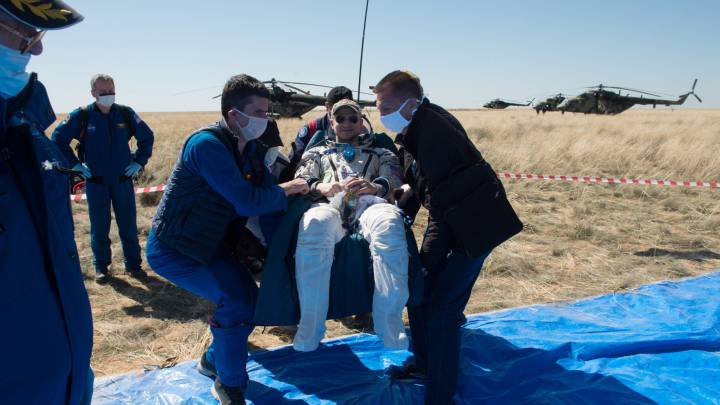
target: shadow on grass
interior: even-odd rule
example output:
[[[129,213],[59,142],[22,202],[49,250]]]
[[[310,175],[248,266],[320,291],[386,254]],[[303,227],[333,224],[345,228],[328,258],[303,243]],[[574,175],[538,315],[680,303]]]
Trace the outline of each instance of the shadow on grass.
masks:
[[[720,259],[720,254],[706,249],[705,250],[687,251],[677,251],[662,249],[653,248],[643,251],[635,252],[634,255],[642,257],[654,257],[667,256],[678,259],[682,259],[699,262],[713,259],[717,260]]]
[[[130,316],[144,318],[167,319],[185,322],[206,317],[214,308],[213,304],[163,280],[149,274],[146,279],[141,281],[146,288],[134,285],[117,276],[111,277],[107,284],[119,293],[137,302],[137,305],[123,307],[124,312]]]

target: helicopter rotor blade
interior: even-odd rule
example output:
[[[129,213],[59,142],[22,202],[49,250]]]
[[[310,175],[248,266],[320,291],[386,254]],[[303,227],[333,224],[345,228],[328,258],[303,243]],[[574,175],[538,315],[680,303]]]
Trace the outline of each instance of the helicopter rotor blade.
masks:
[[[597,86],[589,86],[586,88],[607,89],[614,89],[625,90],[657,97],[661,97],[661,95],[656,94],[641,90],[623,87],[613,86],[606,86],[601,84]]]
[[[270,83],[272,82],[280,84],[302,85],[333,89],[333,86],[303,82],[295,82],[278,80],[272,79],[274,80],[262,82],[265,83]]]
[[[183,91],[171,94],[171,96],[175,96],[193,93],[200,92],[208,90],[217,89],[222,87],[222,85],[215,85],[217,86],[213,86],[207,87],[194,89],[188,90]]]
[[[284,85],[291,89],[296,90],[306,95],[310,95],[310,92],[308,91],[306,91],[292,85],[288,84],[285,83]]]
[[[277,84],[294,85],[300,85],[311,86],[331,89],[337,86],[332,86],[312,83],[302,82],[293,82],[289,81],[275,80],[274,79],[270,81],[265,81],[262,83],[269,83],[273,82]],[[361,92],[361,94],[365,95],[374,96],[374,94],[373,93]]]
[[[660,95],[641,90],[634,89],[622,87],[621,87],[608,86],[604,88],[609,88],[625,90],[635,92],[652,96],[657,97],[661,97]]]
[[[692,86],[691,91],[687,94],[692,94],[701,104],[702,102],[702,101],[700,97],[695,93],[695,89],[698,79],[696,78]]]

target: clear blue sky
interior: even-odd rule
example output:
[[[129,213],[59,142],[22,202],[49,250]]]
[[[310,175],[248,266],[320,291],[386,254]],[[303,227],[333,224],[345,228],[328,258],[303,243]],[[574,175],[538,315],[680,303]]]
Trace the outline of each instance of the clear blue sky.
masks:
[[[691,98],[686,107],[720,108],[720,1],[605,0],[595,1],[448,1],[371,0],[367,25],[363,79],[363,90],[393,69],[406,68],[418,73],[430,99],[447,107],[477,107],[496,97],[521,100],[560,91],[577,93],[579,87],[601,83],[667,93],[676,96],[688,90],[694,78],[700,78],[697,91],[704,101],[701,105]],[[211,99],[230,75],[246,72],[264,81],[273,77],[283,80],[345,85],[356,90],[364,0],[274,1],[207,0],[203,1],[67,0],[87,18],[71,29],[47,33],[44,54],[32,60],[30,66],[47,86],[56,112],[65,112],[90,102],[89,79],[94,73],[105,72],[115,76],[119,102],[141,111],[217,110],[220,102]],[[175,93],[213,86],[217,88],[179,95]]]

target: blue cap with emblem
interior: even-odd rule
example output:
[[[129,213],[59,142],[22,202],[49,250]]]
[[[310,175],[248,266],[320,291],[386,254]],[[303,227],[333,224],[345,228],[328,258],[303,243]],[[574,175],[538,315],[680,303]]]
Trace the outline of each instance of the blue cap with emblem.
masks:
[[[64,2],[60,0],[0,0],[0,9],[14,18],[27,25],[42,31],[60,29],[68,27],[82,21],[84,17]]]

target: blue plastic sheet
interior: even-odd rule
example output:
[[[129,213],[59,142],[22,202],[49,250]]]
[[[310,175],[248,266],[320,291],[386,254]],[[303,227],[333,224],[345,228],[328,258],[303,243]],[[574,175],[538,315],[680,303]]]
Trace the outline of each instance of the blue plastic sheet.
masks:
[[[472,316],[464,327],[461,348],[461,368],[456,399],[458,403],[548,403],[559,404],[600,403],[629,404],[670,403],[689,404],[720,403],[720,271],[689,280],[648,285],[628,293],[607,295],[565,304],[531,306]],[[410,354],[404,351],[385,351],[376,336],[361,334],[328,341],[316,352],[298,353],[287,347],[252,353],[248,368],[251,377],[247,398],[254,404],[312,403],[397,404],[421,404],[425,389],[421,384],[392,381],[387,374],[388,369],[401,364]],[[209,392],[212,382],[195,371],[195,360],[167,369],[103,378],[96,381],[93,404],[215,404]]]

